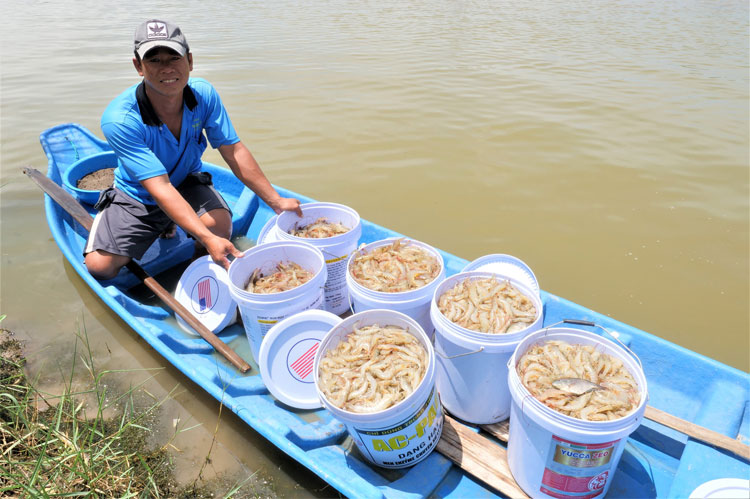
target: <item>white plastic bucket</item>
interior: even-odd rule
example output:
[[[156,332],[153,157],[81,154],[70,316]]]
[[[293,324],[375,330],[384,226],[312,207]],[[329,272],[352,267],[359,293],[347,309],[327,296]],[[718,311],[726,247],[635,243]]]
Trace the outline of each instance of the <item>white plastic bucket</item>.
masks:
[[[569,328],[548,328],[533,333],[520,342],[508,365],[510,373],[508,379],[512,401],[508,446],[508,458],[510,469],[519,486],[533,498],[581,498],[590,499],[604,496],[608,490],[628,437],[640,424],[644,414],[648,396],[646,379],[638,359],[615,343],[592,332]],[[523,385],[516,371],[516,365],[525,352],[534,344],[540,344],[550,340],[562,340],[571,344],[594,345],[599,351],[620,359],[638,384],[641,399],[638,407],[628,415],[613,421],[587,421],[567,416],[552,409],[535,399]]]
[[[305,242],[320,249],[324,256],[327,268],[327,279],[325,285],[325,310],[338,315],[343,314],[349,307],[348,290],[346,282],[347,259],[356,249],[361,233],[361,223],[359,215],[355,210],[343,205],[332,203],[315,202],[301,205],[303,217],[299,217],[293,212],[287,211],[280,214],[276,219],[275,229],[268,233],[267,239]],[[339,223],[351,229],[348,232],[327,238],[302,238],[289,234],[290,230],[310,224],[322,217],[333,223]]]
[[[229,268],[230,293],[237,303],[254,358],[259,360],[259,351],[263,338],[270,328],[279,321],[296,313],[310,309],[321,309],[323,305],[323,288],[326,278],[326,267],[322,253],[315,247],[302,243],[280,241],[254,247],[246,251],[243,257],[234,259]],[[290,290],[277,293],[266,294],[252,293],[245,290],[245,286],[255,269],[259,269],[264,274],[273,273],[280,262],[293,262],[314,273],[312,280]]]
[[[352,311],[357,312],[373,309],[386,309],[400,312],[414,319],[431,338],[433,326],[430,316],[430,304],[434,291],[443,280],[445,276],[445,267],[443,259],[439,252],[427,244],[418,241],[395,237],[372,242],[361,248],[350,257],[347,266],[346,278],[350,296]],[[417,246],[436,258],[440,266],[440,271],[434,280],[420,288],[408,291],[391,293],[371,290],[360,284],[353,278],[349,269],[358,254],[366,254],[382,246],[388,246],[400,239],[406,244]]]
[[[435,360],[432,346],[426,334],[415,320],[399,312],[380,309],[375,309],[353,314],[331,329],[321,342],[315,357],[314,368],[316,389],[323,404],[335,417],[345,424],[349,433],[363,457],[373,464],[387,468],[402,468],[416,464],[428,456],[436,446],[442,432],[443,420],[441,404],[435,384]],[[319,386],[319,365],[326,352],[336,347],[355,328],[373,324],[397,326],[406,329],[418,339],[428,353],[428,365],[424,377],[414,392],[397,404],[382,411],[370,413],[355,413],[338,408],[328,401]]]
[[[521,283],[490,272],[470,271],[456,274],[444,280],[435,290],[430,311],[435,330],[435,348],[437,360],[437,385],[444,407],[456,417],[475,424],[491,424],[507,419],[510,414],[511,399],[507,384],[508,370],[507,363],[519,342],[529,334],[542,326],[544,313],[540,296]],[[508,280],[522,293],[532,300],[537,310],[537,319],[525,329],[507,334],[492,334],[473,331],[462,327],[447,319],[438,308],[438,301],[443,294],[465,279],[485,279],[491,277]]]

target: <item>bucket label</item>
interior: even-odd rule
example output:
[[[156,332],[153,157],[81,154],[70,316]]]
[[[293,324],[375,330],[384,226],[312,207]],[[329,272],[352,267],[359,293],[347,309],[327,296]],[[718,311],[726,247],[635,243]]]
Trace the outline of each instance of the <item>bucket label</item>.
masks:
[[[322,294],[317,296],[313,302],[306,306],[292,311],[291,313],[287,312],[281,315],[262,315],[262,312],[255,312],[255,321],[257,324],[262,339],[276,323],[296,313],[307,310],[314,309],[323,309],[323,298]]]
[[[569,441],[553,435],[546,465],[543,475],[540,491],[549,496],[557,498],[591,499],[602,494],[610,474],[611,463],[616,447],[620,440],[595,444],[586,444]]]
[[[347,265],[350,254],[346,254],[338,257],[334,256],[326,260],[327,278],[325,285],[325,310],[339,315],[349,309],[348,298],[348,290],[346,280]]]
[[[442,430],[443,420],[442,412],[437,391],[433,386],[432,392],[420,409],[411,417],[391,427],[375,430],[364,430],[356,429],[356,436],[355,440],[359,445],[360,450],[367,454],[371,461],[386,468],[401,468],[418,462],[428,455],[438,442]]]

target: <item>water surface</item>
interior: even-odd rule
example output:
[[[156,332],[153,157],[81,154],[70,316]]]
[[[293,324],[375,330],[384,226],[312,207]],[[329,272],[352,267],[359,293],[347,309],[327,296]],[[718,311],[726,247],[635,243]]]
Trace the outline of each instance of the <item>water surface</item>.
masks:
[[[348,204],[367,219],[469,259],[492,253],[511,253],[531,265],[543,289],[747,372],[750,367],[748,260],[749,197],[748,118],[748,2],[742,1],[637,0],[601,3],[553,0],[538,2],[344,2],[346,1],[210,2],[25,2],[5,11],[6,27],[2,32],[2,166],[1,213],[3,323],[29,342],[34,368],[47,372],[68,361],[74,332],[84,323],[93,347],[105,368],[160,368],[154,392],[165,394],[179,383],[183,389],[171,409],[175,417],[201,424],[183,450],[188,476],[213,437],[218,404],[170,366],[96,299],[64,261],[46,227],[39,190],[19,172],[23,165],[47,168],[37,135],[46,128],[63,122],[79,122],[99,135],[99,116],[110,100],[138,78],[130,62],[134,27],[151,15],[169,17],[183,27],[195,57],[194,74],[216,85],[244,142],[250,147],[272,182],[320,200]],[[225,412],[217,439],[228,457],[219,466],[229,470],[264,469],[282,494],[326,494],[317,481]],[[222,162],[213,150],[204,158]]]

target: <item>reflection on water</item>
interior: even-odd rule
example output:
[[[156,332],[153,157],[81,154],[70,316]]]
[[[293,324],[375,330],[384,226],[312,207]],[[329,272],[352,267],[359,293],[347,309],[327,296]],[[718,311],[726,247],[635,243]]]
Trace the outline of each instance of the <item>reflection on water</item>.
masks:
[[[194,51],[195,75],[209,79],[218,88],[240,134],[274,182],[318,199],[350,205],[365,218],[469,259],[490,253],[509,253],[532,266],[543,289],[747,371],[750,367],[748,336],[748,3],[739,1],[712,2],[639,0],[598,4],[579,2],[382,2],[364,4],[332,0],[327,2],[203,2],[199,7],[150,1],[147,9],[105,2],[32,2],[6,12],[8,28],[2,34],[2,311],[9,316],[3,324],[28,337],[34,350],[52,355],[67,343],[81,317],[108,367],[164,366],[164,362],[103,306],[66,267],[45,225],[40,192],[19,173],[23,165],[45,166],[37,135],[46,127],[75,120],[99,134],[98,119],[107,102],[138,77],[129,62],[133,29],[146,16],[163,14],[181,24]],[[247,467],[255,470],[258,454],[275,451],[238,424],[225,441],[249,450],[235,449]],[[203,423],[207,433],[215,424],[215,403],[189,384],[179,406]],[[158,380],[165,391],[187,380],[169,367]],[[282,488],[300,480],[298,471],[271,470]],[[204,412],[197,416],[187,399],[203,399]],[[212,150],[205,159],[222,162]]]

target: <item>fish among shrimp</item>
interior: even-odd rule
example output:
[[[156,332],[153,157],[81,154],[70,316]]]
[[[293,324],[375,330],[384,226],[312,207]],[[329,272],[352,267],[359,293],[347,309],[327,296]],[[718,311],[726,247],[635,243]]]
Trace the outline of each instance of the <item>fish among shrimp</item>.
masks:
[[[544,343],[534,345],[526,351],[519,361],[516,368],[522,383],[535,398],[552,409],[571,417],[591,421],[606,421],[622,418],[637,408],[641,401],[637,383],[632,375],[619,359],[599,351],[593,345],[579,345],[557,340],[550,340]]]
[[[320,361],[318,382],[321,392],[334,406],[347,411],[359,413],[379,412],[399,403],[416,390],[425,375],[428,361],[427,351],[417,338],[405,329],[391,325],[382,326],[375,324],[359,328],[355,327],[335,348],[328,350]]]

